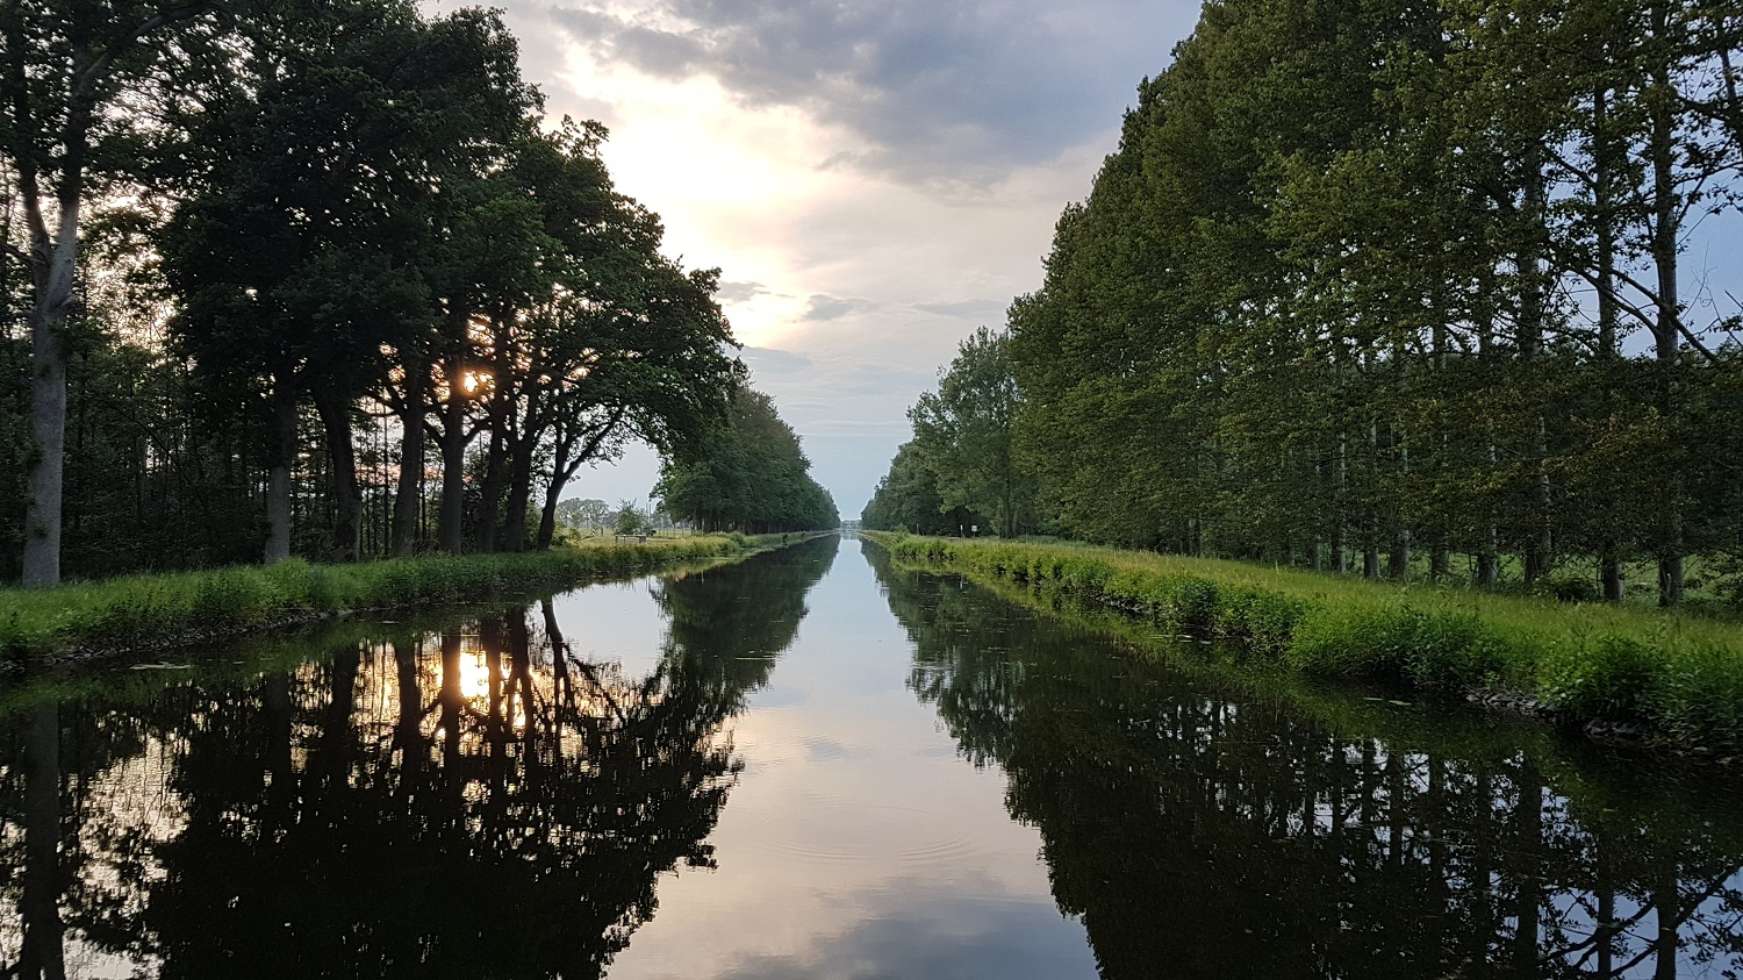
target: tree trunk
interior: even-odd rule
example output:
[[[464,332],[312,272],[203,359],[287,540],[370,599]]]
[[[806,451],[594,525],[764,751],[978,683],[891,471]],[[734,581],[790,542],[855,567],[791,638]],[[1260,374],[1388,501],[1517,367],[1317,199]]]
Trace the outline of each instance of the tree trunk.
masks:
[[[1347,572],[1349,567],[1345,544],[1345,530],[1348,525],[1346,493],[1348,477],[1347,452],[1347,435],[1340,430],[1338,437],[1336,456],[1333,466],[1333,521],[1330,535],[1329,554],[1332,571],[1340,574]]]
[[[560,500],[561,489],[559,483],[553,479],[547,488],[541,511],[540,521],[537,533],[536,546],[539,550],[549,549],[553,543],[556,519],[555,513]]]
[[[361,507],[357,485],[356,455],[351,421],[349,400],[337,393],[324,393],[315,398],[316,406],[322,422],[332,469],[332,487],[335,517],[332,533],[332,560],[343,562],[356,560],[359,555],[361,531]]]
[[[1371,494],[1364,509],[1365,535],[1363,554],[1363,576],[1367,579],[1378,579],[1380,571],[1379,544],[1380,530],[1375,495]],[[1378,490],[1374,485],[1379,470],[1378,421],[1370,417],[1367,436],[1368,447],[1369,483],[1371,490]]]
[[[496,551],[498,523],[504,478],[505,460],[505,440],[500,430],[493,425],[488,443],[485,473],[481,490],[481,500],[479,518],[479,547],[482,552]]]
[[[25,749],[24,879],[21,905],[22,931],[17,976],[61,980],[66,977],[63,942],[64,926],[58,911],[62,877],[59,863],[60,823],[59,708],[51,700],[32,709]]]
[[[1652,84],[1658,95],[1652,102],[1650,146],[1655,214],[1651,251],[1657,275],[1656,356],[1662,368],[1660,409],[1667,419],[1673,417],[1676,393],[1672,374],[1679,356],[1680,305],[1678,295],[1678,242],[1677,197],[1673,158],[1675,133],[1670,101],[1673,97],[1668,65],[1662,60],[1652,68]],[[1663,606],[1676,606],[1683,598],[1683,534],[1680,497],[1682,488],[1681,473],[1674,470],[1666,475],[1668,484],[1658,503],[1659,545],[1659,603]],[[1652,6],[1653,36],[1663,39],[1667,32],[1667,4],[1661,1]]]
[[[444,424],[442,435],[443,487],[439,519],[439,537],[441,548],[452,554],[460,554],[463,544],[464,491],[464,468],[467,439],[465,428],[467,411],[463,377],[465,368],[464,355],[466,316],[460,313],[452,318],[449,331],[459,331],[459,336],[450,336],[450,349],[444,359],[443,369],[448,390],[443,414]]]
[[[268,535],[263,551],[263,561],[269,565],[290,557],[291,527],[291,481],[297,441],[297,397],[294,381],[281,373],[275,380],[271,409],[272,417],[269,471],[266,507],[268,522]]]
[[[519,444],[511,449],[509,491],[504,526],[504,549],[515,553],[524,550],[526,542],[526,517],[531,495],[532,469],[532,457],[537,445],[531,440],[516,439]]]
[[[1551,519],[1552,507],[1552,487],[1548,467],[1548,450],[1547,427],[1545,417],[1540,414],[1537,420],[1537,430],[1534,451],[1537,458],[1537,502],[1539,510],[1539,522],[1535,538],[1534,550],[1537,556],[1537,574],[1542,575],[1548,574],[1554,563],[1554,537]]]
[[[1408,579],[1409,573],[1410,550],[1412,541],[1410,528],[1400,516],[1396,523],[1390,552],[1388,558],[1388,577],[1397,580]],[[1392,438],[1396,449],[1401,473],[1407,483],[1410,463],[1407,445],[1401,445],[1402,440],[1396,429],[1392,429]]]
[[[559,431],[552,469],[552,478],[546,488],[536,546],[541,550],[548,549],[553,542],[556,518],[555,513],[561,498],[561,494],[571,473],[568,457],[570,446]]]
[[[400,463],[394,507],[392,531],[392,547],[394,555],[411,555],[416,549],[418,512],[421,501],[422,478],[424,467],[425,428],[423,412],[425,393],[429,380],[429,367],[420,360],[407,366],[405,401],[400,421],[403,427]]]
[[[1613,147],[1608,132],[1608,106],[1607,89],[1601,83],[1594,92],[1593,115],[1594,198],[1597,271],[1598,342],[1600,359],[1607,370],[1617,361],[1617,306],[1614,293],[1614,275],[1616,240],[1612,211]],[[1603,599],[1614,603],[1624,597],[1617,541],[1613,527],[1617,508],[1612,494],[1605,492],[1600,502],[1606,525],[1599,543],[1600,575]]]
[[[1541,147],[1534,146],[1527,157],[1523,207],[1524,217],[1530,222],[1527,241],[1522,244],[1516,263],[1521,284],[1516,340],[1520,358],[1528,363],[1537,360],[1542,352],[1548,287],[1543,264],[1546,236],[1546,192]],[[1527,537],[1525,546],[1524,577],[1527,583],[1534,582],[1549,569],[1549,487],[1545,422],[1540,411],[1534,421],[1530,436],[1531,454],[1536,470],[1535,484],[1536,511],[1532,516],[1533,533]]]
[[[52,244],[40,236],[34,236],[32,269],[37,298],[30,315],[32,352],[31,373],[31,445],[28,460],[26,516],[22,561],[22,581],[27,588],[58,585],[61,574],[61,518],[65,459],[64,450],[67,398],[66,376],[67,364],[63,330],[72,298],[77,261],[79,197],[75,194],[62,197],[56,239]]]

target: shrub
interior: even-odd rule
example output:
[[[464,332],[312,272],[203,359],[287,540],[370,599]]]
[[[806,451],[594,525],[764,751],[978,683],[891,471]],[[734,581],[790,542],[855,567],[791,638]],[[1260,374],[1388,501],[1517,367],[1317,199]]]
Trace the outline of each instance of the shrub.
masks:
[[[1602,597],[1597,584],[1587,577],[1571,575],[1552,575],[1544,578],[1533,584],[1529,591],[1533,595],[1565,603],[1590,603],[1600,601]]]
[[[1664,660],[1643,643],[1628,637],[1602,636],[1557,644],[1544,653],[1540,662],[1538,696],[1547,708],[1573,718],[1621,721],[1643,721],[1652,715],[1652,698]]]

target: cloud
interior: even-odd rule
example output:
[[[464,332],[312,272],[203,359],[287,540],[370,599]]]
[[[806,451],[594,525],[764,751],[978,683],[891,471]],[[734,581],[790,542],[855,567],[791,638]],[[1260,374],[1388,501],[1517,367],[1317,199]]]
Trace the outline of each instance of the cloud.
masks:
[[[550,13],[554,20],[578,39],[591,43],[595,53],[606,59],[626,62],[649,74],[670,78],[680,78],[692,73],[692,69],[707,56],[704,44],[694,36],[642,26],[597,10],[557,8]]]
[[[1140,0],[1090,0],[1063,6],[1047,0],[996,0],[979,4],[930,0],[650,0],[633,15],[588,8],[558,8],[550,15],[596,55],[662,78],[707,73],[747,106],[799,106],[825,124],[844,127],[864,145],[834,153],[818,162],[832,167],[846,163],[913,181],[977,184],[1001,177],[1013,167],[1050,160],[1108,128],[1107,106],[1131,101],[1137,80],[1134,61],[1152,73],[1167,63],[1169,42],[1189,29],[1198,12],[1197,2],[1157,3]]]
[[[719,300],[726,303],[739,303],[746,302],[761,296],[776,294],[761,283],[752,281],[728,281],[720,283],[717,293]]]
[[[1090,975],[1094,970],[1093,956],[1082,925],[1063,916],[1051,902],[1025,900],[1006,893],[990,882],[976,882],[997,896],[992,901],[966,902],[930,894],[926,882],[895,880],[871,896],[853,896],[870,907],[861,922],[798,955],[757,955],[726,966],[719,975],[722,980],[785,980],[823,976],[847,978],[996,976],[1018,980]]]
[[[740,353],[742,358],[757,375],[760,381],[779,376],[801,376],[811,371],[815,365],[814,360],[801,353],[773,348],[746,346]]]
[[[1078,0],[1072,4],[1013,0],[507,0],[508,17],[521,39],[528,76],[546,88],[552,110],[610,118],[613,136],[604,151],[619,186],[665,218],[667,252],[727,270],[721,292],[757,384],[801,435],[817,475],[847,513],[856,514],[909,430],[905,412],[974,325],[1000,325],[1008,298],[1035,289],[1059,209],[1082,195],[1119,134],[1121,108],[1134,102],[1138,79],[1161,69],[1198,14],[1198,0]],[[626,457],[621,495],[603,466],[590,482],[587,496],[645,495],[658,462],[641,450]]]
[[[940,316],[992,323],[1002,323],[1009,300],[997,299],[972,299],[959,301],[916,304],[914,309]]]
[[[868,310],[872,305],[864,299],[835,297],[827,294],[814,294],[810,297],[808,307],[801,316],[802,320],[809,322],[824,322],[838,319],[847,315]]]

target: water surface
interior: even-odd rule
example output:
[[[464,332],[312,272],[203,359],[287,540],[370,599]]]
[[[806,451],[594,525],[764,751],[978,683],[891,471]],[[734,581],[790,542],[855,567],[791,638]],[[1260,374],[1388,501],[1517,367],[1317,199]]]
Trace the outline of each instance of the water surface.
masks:
[[[533,603],[331,628],[143,666],[45,677],[0,696],[0,957],[10,975],[114,977],[1090,977],[1733,976],[1743,971],[1743,794],[1712,777],[1567,742],[1540,727],[1205,671],[1132,651],[1070,609],[1060,616],[954,578],[892,569],[874,545],[828,538],[711,569],[585,588]]]

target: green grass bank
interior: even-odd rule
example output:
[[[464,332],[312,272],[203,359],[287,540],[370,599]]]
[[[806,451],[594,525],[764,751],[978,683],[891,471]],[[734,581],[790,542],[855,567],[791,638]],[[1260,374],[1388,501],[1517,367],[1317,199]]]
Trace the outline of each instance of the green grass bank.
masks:
[[[1306,571],[1068,544],[936,538],[867,532],[898,560],[1062,591],[1149,618],[1168,631],[1198,633],[1238,641],[1242,656],[1319,677],[1344,677],[1400,683],[1427,691],[1531,708],[1589,731],[1645,738],[1701,752],[1724,752],[1743,746],[1743,628],[1725,621],[1623,606],[1572,604],[1444,587],[1373,582]]]
[[[805,536],[727,534],[653,538],[626,543],[597,538],[540,552],[412,557],[332,566],[293,560],[269,566],[237,566],[203,571],[129,576],[40,590],[0,589],[0,656],[11,665],[87,655],[141,651],[241,634],[352,612],[480,601],[508,595],[550,591],[598,577],[634,575],[678,562],[738,557]]]

